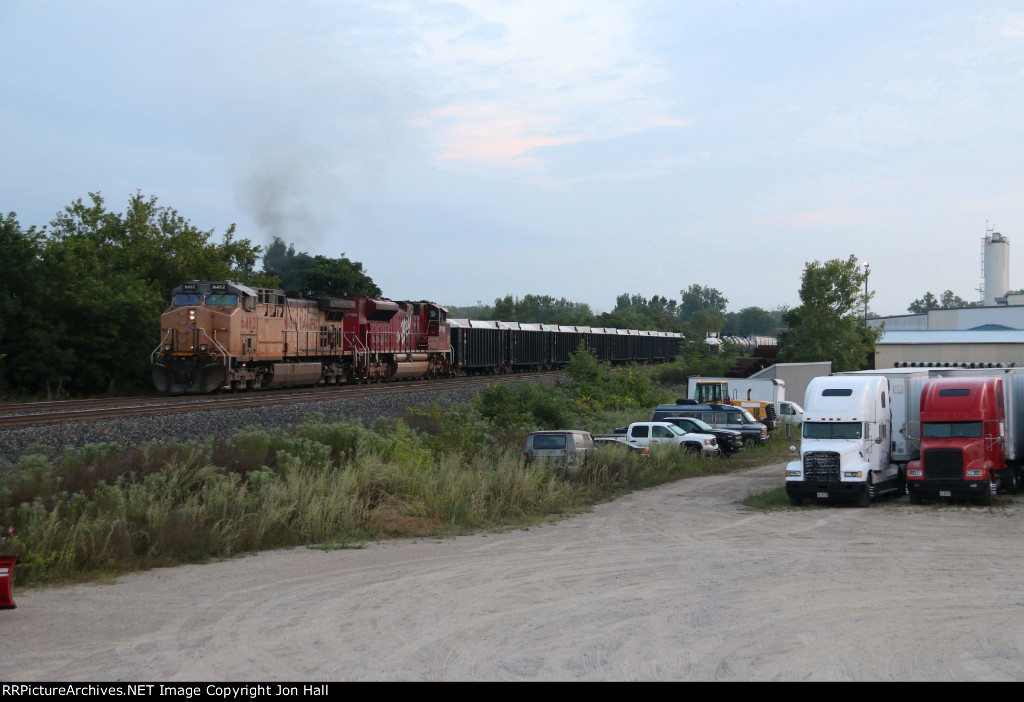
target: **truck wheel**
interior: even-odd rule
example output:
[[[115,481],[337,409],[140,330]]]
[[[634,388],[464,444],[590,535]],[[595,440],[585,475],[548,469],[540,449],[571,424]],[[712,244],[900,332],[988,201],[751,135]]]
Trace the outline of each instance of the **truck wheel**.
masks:
[[[993,503],[993,494],[996,489],[995,483],[990,483],[991,487],[988,489],[983,491],[982,495],[979,500],[980,504],[984,506],[991,506]]]
[[[755,446],[757,442],[757,440],[749,436],[743,437],[743,446],[749,448]]]
[[[1020,489],[1020,478],[1018,470],[1015,465],[1008,470],[1009,476],[1008,483],[1005,488],[1005,492],[1008,494],[1016,494]]]
[[[870,506],[871,500],[871,496],[869,490],[869,486],[865,483],[863,489],[858,496],[856,503],[857,507],[866,508]]]

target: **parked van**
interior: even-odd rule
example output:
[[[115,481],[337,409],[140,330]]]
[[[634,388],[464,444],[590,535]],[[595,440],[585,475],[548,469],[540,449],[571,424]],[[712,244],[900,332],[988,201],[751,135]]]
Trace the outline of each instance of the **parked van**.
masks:
[[[581,466],[596,449],[594,441],[590,433],[582,430],[551,430],[532,432],[526,437],[524,448],[525,463],[546,462],[563,466],[568,470]]]

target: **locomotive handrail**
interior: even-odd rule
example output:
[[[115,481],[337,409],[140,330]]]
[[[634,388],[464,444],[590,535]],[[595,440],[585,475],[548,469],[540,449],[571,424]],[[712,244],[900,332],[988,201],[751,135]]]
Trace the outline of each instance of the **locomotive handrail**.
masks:
[[[198,330],[209,339],[222,355],[226,374],[230,373],[230,362],[231,358],[228,351],[219,341],[216,337],[216,330],[214,330],[214,335],[211,337],[204,328],[200,327]]]
[[[200,327],[195,330],[201,333],[217,350],[223,359],[223,363],[226,371],[230,371],[230,355],[226,347],[222,345],[216,337],[216,329],[212,338],[204,328]],[[155,366],[157,357],[162,350],[164,345],[170,337],[173,351],[174,349],[174,338],[176,330],[169,327],[167,331],[151,354],[151,363]]]
[[[157,345],[154,350],[151,354],[151,364],[156,365],[156,358],[161,350],[166,341],[168,336],[171,336],[174,330],[170,328],[168,328],[167,332]]]

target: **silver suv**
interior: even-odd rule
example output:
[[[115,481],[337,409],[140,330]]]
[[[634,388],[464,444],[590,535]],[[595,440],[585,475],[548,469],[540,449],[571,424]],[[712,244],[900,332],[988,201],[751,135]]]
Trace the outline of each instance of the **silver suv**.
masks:
[[[578,430],[553,430],[532,432],[526,438],[524,448],[524,460],[528,464],[540,461],[563,466],[569,471],[583,464],[592,453],[596,450],[594,440],[589,432]]]

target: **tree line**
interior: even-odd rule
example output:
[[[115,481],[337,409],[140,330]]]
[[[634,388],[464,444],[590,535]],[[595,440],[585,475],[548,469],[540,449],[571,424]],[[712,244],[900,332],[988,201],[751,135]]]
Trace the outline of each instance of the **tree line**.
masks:
[[[509,295],[496,299],[493,307],[479,303],[472,307],[449,307],[450,316],[479,319],[680,332],[686,336],[689,344],[702,344],[707,331],[719,331],[726,335],[747,336],[778,336],[781,362],[832,361],[835,372],[867,368],[881,331],[867,326],[868,304],[874,293],[863,290],[867,274],[852,255],[847,258],[806,263],[799,293],[801,305],[792,309],[783,307],[770,311],[750,306],[737,312],[727,312],[728,301],[722,292],[712,287],[695,284],[680,292],[680,300],[655,295],[649,299],[639,295],[625,293],[617,297],[615,309],[595,316],[588,305],[548,296],[527,295],[521,298]]]
[[[111,212],[100,194],[94,193],[65,207],[47,227],[22,226],[13,212],[0,217],[0,395],[33,395],[49,397],[126,392],[149,388],[150,356],[158,340],[160,315],[167,308],[173,288],[192,279],[231,280],[251,285],[338,295],[349,293],[379,295],[380,291],[357,261],[298,253],[277,238],[265,251],[248,239],[238,238],[233,224],[218,238],[213,230],[200,230],[173,209],[159,205],[156,198],[133,194],[124,212]],[[262,256],[262,269],[255,268]]]
[[[175,287],[190,279],[232,280],[255,287],[270,287],[321,295],[383,294],[359,262],[298,252],[278,236],[265,248],[237,235],[233,224],[218,237],[214,230],[201,230],[173,209],[136,191],[123,212],[110,211],[99,192],[75,201],[59,212],[47,227],[22,226],[13,212],[0,217],[0,396],[78,396],[148,390],[151,354],[159,336],[159,319]],[[768,311],[754,306],[730,313],[722,291],[695,283],[680,292],[679,299],[622,293],[612,311],[595,315],[589,305],[544,295],[506,296],[489,305],[449,308],[452,317],[681,332],[694,344],[702,344],[706,331],[737,335],[779,335],[783,361],[832,360],[836,371],[864,367],[877,334],[865,328],[858,311],[871,298],[861,291],[865,274],[853,258],[809,263],[802,279],[799,308]]]
[[[716,288],[694,284],[680,292],[680,301],[657,295],[647,298],[641,295],[626,293],[617,296],[613,311],[595,314],[589,304],[543,295],[527,294],[521,298],[510,295],[495,300],[493,305],[453,306],[448,308],[450,317],[517,322],[527,322],[571,326],[586,326],[679,332],[691,339],[703,339],[709,330],[737,336],[776,335],[780,330],[785,307],[770,311],[757,307],[748,307],[736,312],[727,312],[728,299]]]

